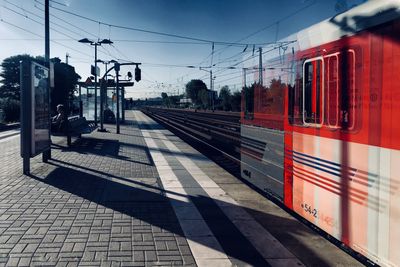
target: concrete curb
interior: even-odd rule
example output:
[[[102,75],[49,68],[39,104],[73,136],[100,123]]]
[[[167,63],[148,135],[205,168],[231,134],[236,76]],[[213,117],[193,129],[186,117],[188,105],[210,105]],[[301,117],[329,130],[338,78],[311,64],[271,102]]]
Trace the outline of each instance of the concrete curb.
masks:
[[[2,132],[18,128],[20,127],[20,123],[18,121],[17,123],[5,124],[0,123],[0,132]]]

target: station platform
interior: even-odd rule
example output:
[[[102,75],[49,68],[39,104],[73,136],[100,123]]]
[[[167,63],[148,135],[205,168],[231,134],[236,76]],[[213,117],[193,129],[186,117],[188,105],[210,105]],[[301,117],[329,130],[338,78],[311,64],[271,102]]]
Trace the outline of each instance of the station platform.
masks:
[[[22,175],[22,160],[20,156],[19,135],[3,134],[0,143],[0,266],[210,266],[362,266],[356,260],[299,222],[270,201],[254,191],[157,123],[139,111],[125,111],[126,123],[121,126],[121,133],[116,135],[114,125],[106,125],[107,132],[94,132],[81,138],[68,149],[65,138],[53,136],[52,159],[47,163],[43,163],[40,156],[31,159],[31,176]]]

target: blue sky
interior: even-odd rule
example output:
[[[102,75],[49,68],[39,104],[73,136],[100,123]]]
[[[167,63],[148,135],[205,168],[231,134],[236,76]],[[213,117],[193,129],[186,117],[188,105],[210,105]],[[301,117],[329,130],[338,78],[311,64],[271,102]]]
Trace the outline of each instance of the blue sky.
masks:
[[[51,57],[59,57],[64,63],[67,52],[70,56],[68,61],[85,80],[90,73],[90,66],[94,60],[94,47],[76,42],[81,38],[98,39],[109,38],[115,43],[111,46],[106,45],[98,49],[98,58],[104,60],[117,59],[122,62],[126,60],[142,63],[142,81],[127,89],[127,95],[136,98],[159,96],[163,91],[173,95],[182,91],[185,85],[190,79],[201,78],[208,86],[209,82],[209,74],[197,67],[210,65],[212,46],[211,42],[202,42],[134,31],[108,26],[108,24],[172,34],[217,42],[236,42],[253,44],[272,42],[327,18],[336,14],[335,5],[339,0],[170,0],[51,0]],[[0,0],[0,61],[9,56],[25,53],[36,55],[44,55],[44,24],[43,0]],[[231,46],[215,44],[213,59],[215,77],[214,90],[228,84],[232,90],[239,90],[241,83],[240,70],[228,70],[224,68],[242,59],[244,46]],[[101,23],[86,20],[56,9],[60,9],[92,19]],[[246,39],[243,38],[270,25],[272,26]],[[362,0],[347,0],[348,7]],[[104,73],[104,66],[100,64],[101,72]],[[133,71],[129,67],[122,72]],[[190,65],[196,68],[185,68]]]

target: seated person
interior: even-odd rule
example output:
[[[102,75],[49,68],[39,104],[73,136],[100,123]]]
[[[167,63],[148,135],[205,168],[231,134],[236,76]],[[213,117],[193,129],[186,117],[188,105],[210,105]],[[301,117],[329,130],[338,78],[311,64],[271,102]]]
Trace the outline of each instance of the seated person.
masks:
[[[114,123],[115,121],[115,116],[113,112],[109,107],[107,104],[106,107],[105,107],[103,115],[104,115],[104,122],[107,123]]]
[[[52,117],[51,124],[51,131],[54,132],[65,132],[67,129],[68,119],[65,111],[65,107],[61,104],[60,104],[58,105],[57,106],[57,110],[58,114],[56,116]]]

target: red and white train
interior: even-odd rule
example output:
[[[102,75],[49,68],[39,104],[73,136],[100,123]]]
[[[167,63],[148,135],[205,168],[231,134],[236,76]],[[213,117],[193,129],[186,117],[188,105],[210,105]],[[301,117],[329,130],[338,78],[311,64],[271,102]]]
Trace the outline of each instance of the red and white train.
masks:
[[[262,74],[263,86],[259,81],[257,70],[253,76],[248,74],[243,92],[241,127],[242,141],[241,154],[242,164],[241,169],[242,177],[259,188],[272,194],[281,200],[286,206],[334,237],[379,265],[388,266],[400,266],[400,26],[400,0],[382,0],[367,2],[348,11],[285,38],[273,48],[264,47]],[[259,66],[256,58],[254,62],[246,64],[247,72]]]

